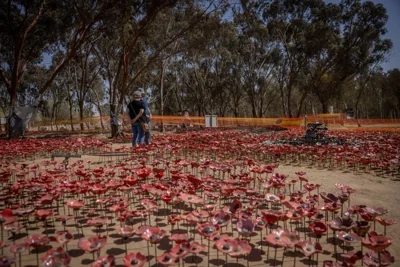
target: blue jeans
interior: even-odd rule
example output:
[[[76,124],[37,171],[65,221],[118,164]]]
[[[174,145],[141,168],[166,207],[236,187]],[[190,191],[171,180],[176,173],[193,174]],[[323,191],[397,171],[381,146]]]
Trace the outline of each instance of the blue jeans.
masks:
[[[134,147],[139,143],[143,144],[144,142],[144,134],[145,134],[142,129],[140,123],[136,123],[132,124],[132,130],[133,134],[132,141],[132,146]]]
[[[144,140],[147,145],[149,145],[151,140],[151,125],[150,120],[148,123],[149,127],[149,131],[144,133]]]

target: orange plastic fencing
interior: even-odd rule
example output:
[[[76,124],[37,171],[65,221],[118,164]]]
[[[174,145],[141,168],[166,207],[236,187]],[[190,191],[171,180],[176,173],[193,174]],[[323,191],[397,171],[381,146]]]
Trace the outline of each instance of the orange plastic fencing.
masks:
[[[261,127],[274,125],[287,128],[297,128],[304,127],[307,123],[314,122],[321,122],[327,124],[330,129],[357,129],[361,130],[370,129],[385,129],[400,130],[400,119],[350,119],[344,118],[342,114],[337,113],[335,114],[310,114],[304,117],[296,118],[271,118],[217,117],[217,123],[218,127]],[[153,115],[151,122],[153,126],[164,124],[168,126],[179,126],[184,124],[187,126],[205,126],[205,117],[201,116],[165,116]],[[79,130],[82,123],[85,129],[102,129],[102,123],[106,130],[110,128],[110,116],[84,118],[83,120],[75,119],[72,120],[75,130]],[[66,130],[70,130],[71,120],[45,121],[35,121],[30,127],[48,130],[55,129],[56,126]],[[124,127],[129,127],[129,120],[125,115],[122,119]]]

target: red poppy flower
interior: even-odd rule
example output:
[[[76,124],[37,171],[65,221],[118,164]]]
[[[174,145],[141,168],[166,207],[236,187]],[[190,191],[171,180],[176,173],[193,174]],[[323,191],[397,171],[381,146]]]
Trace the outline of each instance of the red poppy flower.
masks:
[[[88,219],[86,223],[91,226],[96,227],[104,227],[102,226],[108,223],[108,218],[106,217],[97,217],[99,218]]]
[[[304,216],[305,215],[303,210],[302,208],[298,208],[295,210],[289,210],[287,213],[287,217],[291,220],[297,221],[301,220]]]
[[[336,202],[339,200],[338,196],[332,193],[321,192],[320,195],[325,202],[325,203]]]
[[[115,256],[111,255],[107,256],[103,256],[99,257],[96,261],[92,263],[91,267],[114,267],[116,265],[115,262]]]
[[[24,241],[31,246],[35,247],[35,248],[46,245],[51,240],[47,237],[43,236],[43,237],[39,235],[34,235],[30,236]]]
[[[125,266],[128,267],[140,267],[144,265],[147,261],[146,257],[142,254],[140,252],[136,253],[130,252],[132,253],[126,254],[123,260]]]
[[[202,204],[205,202],[204,199],[196,195],[184,193],[180,193],[179,198],[184,202],[193,204],[197,205]]]
[[[235,213],[242,208],[242,204],[238,199],[234,199],[232,203],[226,208],[224,209],[227,213],[228,212],[232,214],[236,214]]]
[[[280,202],[280,198],[274,194],[270,193],[267,193],[265,196],[266,201],[269,202],[276,203]]]
[[[205,250],[206,246],[197,242],[193,241],[191,242],[190,243],[190,252],[194,254],[198,254]]]
[[[220,211],[216,211],[211,219],[212,224],[217,225],[220,227],[226,226],[230,222],[231,216],[227,213],[222,210],[218,210]]]
[[[297,247],[301,249],[303,253],[306,257],[311,257],[313,254],[318,253],[322,253],[323,251],[321,246],[320,243],[316,242],[304,241],[299,241],[296,246]]]
[[[15,253],[13,254],[19,253],[23,253],[27,251],[28,251],[28,250],[30,246],[29,244],[25,243],[21,243],[17,244],[13,244],[10,248],[10,252]]]
[[[193,213],[192,214],[197,217],[201,221],[207,220],[207,217],[208,219],[210,215],[208,211],[204,210],[195,210],[191,212]]]
[[[20,231],[23,227],[24,226],[15,222],[13,223],[7,224],[4,226],[4,230],[8,231],[12,233],[16,233]]]
[[[166,252],[164,252],[164,253],[156,258],[157,262],[158,262],[164,265],[165,266],[170,266],[175,265],[179,263],[179,258],[177,257],[172,256],[170,253]]]
[[[46,220],[47,218],[48,217],[52,215],[53,213],[53,211],[49,209],[43,210],[45,209],[40,209],[42,210],[36,210],[35,212],[35,216],[40,220]]]
[[[168,222],[172,225],[174,225],[181,220],[182,220],[182,216],[179,214],[173,214],[169,216],[168,217]]]
[[[219,233],[220,229],[219,225],[214,225],[209,223],[205,223],[203,224],[199,224],[196,228],[199,234],[207,238],[210,238]]]
[[[337,238],[341,240],[346,243],[352,243],[359,242],[361,241],[361,237],[360,237],[356,234],[352,233],[348,233],[344,231],[341,231],[336,234]]]
[[[356,224],[351,218],[347,216],[342,216],[344,217],[337,217],[333,220],[328,223],[329,227],[334,231],[344,231],[348,232],[349,231],[356,226]]]
[[[188,235],[186,234],[180,234],[176,233],[172,235],[169,238],[169,240],[175,242],[176,244],[180,244],[186,242],[187,242],[188,238]]]
[[[379,223],[384,226],[389,226],[394,224],[398,224],[397,223],[395,220],[386,218],[378,217],[376,217],[375,220]]]
[[[1,256],[0,259],[0,267],[8,267],[14,264],[16,260],[15,259],[15,258],[5,256]]]
[[[66,203],[66,205],[70,208],[74,209],[75,210],[82,208],[86,204],[82,201],[78,200],[68,200]]]
[[[237,229],[240,235],[247,236],[249,236],[254,232],[255,226],[251,218],[247,219],[242,219],[237,222]]]
[[[369,215],[373,217],[381,216],[389,212],[388,211],[388,210],[382,207],[369,207],[367,206],[361,209],[361,210]]]
[[[86,252],[92,253],[99,250],[105,246],[107,241],[107,236],[99,237],[101,236],[95,236],[87,239],[86,238],[80,239],[78,243],[78,247]]]
[[[319,236],[327,231],[327,227],[326,224],[320,221],[314,221],[316,222],[311,222],[309,226],[311,230],[315,235]]]
[[[362,239],[362,244],[369,249],[376,251],[381,251],[391,245],[393,241],[392,238],[383,235],[379,235],[375,232],[370,232],[367,237]]]
[[[73,238],[72,234],[66,231],[61,231],[56,234],[56,240],[59,245],[63,246],[69,242],[69,241],[73,239]]]
[[[356,221],[356,223],[354,227],[353,226],[352,231],[358,235],[358,236],[365,237],[365,236],[368,232],[371,226],[371,224],[367,221]]]
[[[158,206],[156,202],[152,199],[148,198],[145,198],[141,200],[141,204],[145,209],[149,211],[152,210],[157,210],[158,208]]]
[[[362,259],[363,255],[364,254],[360,251],[355,252],[354,250],[350,250],[345,253],[341,254],[341,256],[343,260],[344,263],[346,263],[354,265],[358,260]]]
[[[216,241],[215,245],[218,250],[224,253],[226,253],[232,257],[239,257],[247,255],[251,252],[251,247],[248,242],[248,241],[237,239],[232,240],[232,239],[221,239],[217,241]]]
[[[135,233],[135,229],[129,226],[125,226],[127,227],[119,228],[118,230],[118,234],[125,238],[127,238],[132,237]]]
[[[12,210],[8,209],[4,209],[0,214],[0,224],[6,225],[9,224],[16,222],[18,219],[18,217],[14,216]]]
[[[64,251],[62,247],[60,247],[56,249],[53,248],[47,251],[46,254],[40,259],[44,262],[44,266],[59,266],[61,267],[66,266],[64,267],[69,266],[70,260],[71,262],[71,257],[65,252]]]
[[[47,195],[42,196],[39,200],[37,200],[35,204],[37,205],[35,206],[40,206],[53,204],[52,203],[54,199],[53,196]]]
[[[385,251],[377,252],[373,250],[368,250],[370,251],[367,251],[363,258],[363,263],[368,267],[383,267],[388,266],[395,262],[395,261],[394,257],[389,253],[391,252]]]
[[[282,233],[286,230],[283,230],[280,226],[278,229],[274,230],[269,234],[264,236],[264,240],[270,245],[274,247],[285,247],[287,246],[286,239],[282,238]],[[286,231],[288,231],[287,229]]]
[[[190,253],[190,245],[188,242],[184,242],[176,245],[170,250],[170,255],[174,257],[183,258]]]
[[[144,239],[154,244],[155,243],[159,243],[166,233],[166,231],[158,227],[149,227],[149,228],[145,230],[141,236]]]

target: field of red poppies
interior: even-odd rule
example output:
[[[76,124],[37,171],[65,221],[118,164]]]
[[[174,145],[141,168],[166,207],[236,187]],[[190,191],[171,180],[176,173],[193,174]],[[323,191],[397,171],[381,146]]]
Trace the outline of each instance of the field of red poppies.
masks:
[[[114,143],[105,138],[82,137],[42,139],[0,140],[0,195],[1,253],[0,266],[299,266],[395,266],[400,256],[400,229],[396,223],[400,218],[400,212],[397,206],[400,200],[400,132],[356,131],[331,131],[330,136],[346,140],[344,145],[292,145],[279,141],[299,138],[303,133],[299,131],[268,132],[245,130],[212,130],[154,136],[152,145],[131,149],[128,137],[126,144]]]

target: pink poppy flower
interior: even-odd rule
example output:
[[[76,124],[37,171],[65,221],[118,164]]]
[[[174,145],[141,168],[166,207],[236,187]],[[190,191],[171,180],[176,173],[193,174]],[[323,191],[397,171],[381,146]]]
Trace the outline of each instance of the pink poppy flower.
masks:
[[[210,223],[206,223],[202,224],[198,224],[196,228],[199,234],[207,238],[210,238],[219,233],[220,229],[221,228],[217,225],[214,225]]]
[[[84,205],[85,207],[85,203],[81,201],[77,200],[68,200],[67,202],[66,200],[66,205],[70,208],[75,209],[73,210],[77,210],[83,207]]]
[[[327,231],[327,227],[326,224],[320,221],[314,221],[316,222],[311,222],[309,226],[311,231],[316,235],[319,236],[326,232]]]
[[[65,267],[69,266],[70,260],[71,262],[71,257],[65,252],[64,252],[63,248],[60,247],[56,249],[53,248],[47,251],[46,254],[40,259],[44,262],[44,266],[49,266],[54,267],[58,266],[62,267],[65,266]]]
[[[15,259],[15,258],[5,256],[1,256],[0,259],[0,267],[8,267],[14,264],[16,260]]]
[[[23,253],[27,251],[28,251],[28,250],[30,246],[29,244],[25,243],[21,243],[17,244],[13,244],[10,248],[10,252],[15,253],[13,254],[19,253]]]
[[[170,241],[174,241],[177,245],[178,244],[182,243],[187,242],[188,238],[188,235],[186,234],[180,234],[176,233],[172,235],[169,238]]]
[[[125,226],[127,227],[119,228],[118,230],[118,234],[125,238],[127,238],[132,237],[135,233],[135,229],[129,226]]]
[[[66,231],[61,231],[56,234],[56,240],[59,245],[63,246],[69,242],[69,241],[73,239],[73,238],[72,234]]]
[[[149,227],[149,228],[145,230],[141,236],[144,239],[154,244],[155,243],[159,243],[166,233],[166,231],[158,227]]]
[[[27,244],[36,248],[46,245],[51,240],[47,237],[43,236],[43,237],[39,235],[31,235],[33,236],[29,236],[25,241]]]
[[[383,267],[388,266],[395,262],[395,261],[394,257],[389,253],[391,252],[385,251],[377,252],[373,250],[368,250],[370,251],[367,251],[363,258],[363,263],[368,267]]]
[[[183,258],[190,253],[190,244],[186,242],[175,245],[170,251],[170,255],[174,257]]]
[[[125,266],[128,267],[140,267],[144,265],[147,261],[146,257],[142,254],[140,252],[136,253],[130,252],[132,253],[126,254],[123,260]]]
[[[115,256],[111,255],[107,256],[103,256],[99,257],[96,261],[92,263],[91,267],[114,267],[116,265],[115,260]]]
[[[296,246],[297,247],[301,249],[303,253],[306,257],[311,257],[313,254],[318,253],[322,253],[323,251],[321,246],[320,243],[316,242],[304,241],[299,241]]]
[[[256,227],[260,229],[265,229],[268,224],[268,223],[264,217],[262,216],[257,216],[256,219],[255,218],[253,222],[255,226]]]
[[[238,221],[237,224],[237,229],[240,235],[246,236],[250,236],[254,231],[255,230],[255,226],[251,218],[247,219],[243,219]]]
[[[86,252],[91,253],[98,251],[106,245],[107,240],[107,236],[99,237],[101,236],[95,236],[87,239],[85,238],[80,239],[78,243],[78,247]]]
[[[164,252],[164,253],[156,258],[157,262],[158,262],[164,265],[164,266],[168,266],[177,265],[179,262],[179,258],[177,257],[172,256],[170,253]]]
[[[370,232],[367,237],[362,239],[362,244],[369,249],[376,251],[381,251],[384,249],[385,249],[391,245],[393,241],[391,237],[388,237],[383,235],[379,235],[375,232]]]
[[[214,225],[218,225],[220,227],[226,226],[230,222],[231,216],[231,215],[221,210],[217,211],[216,211],[211,219],[211,221]]]

